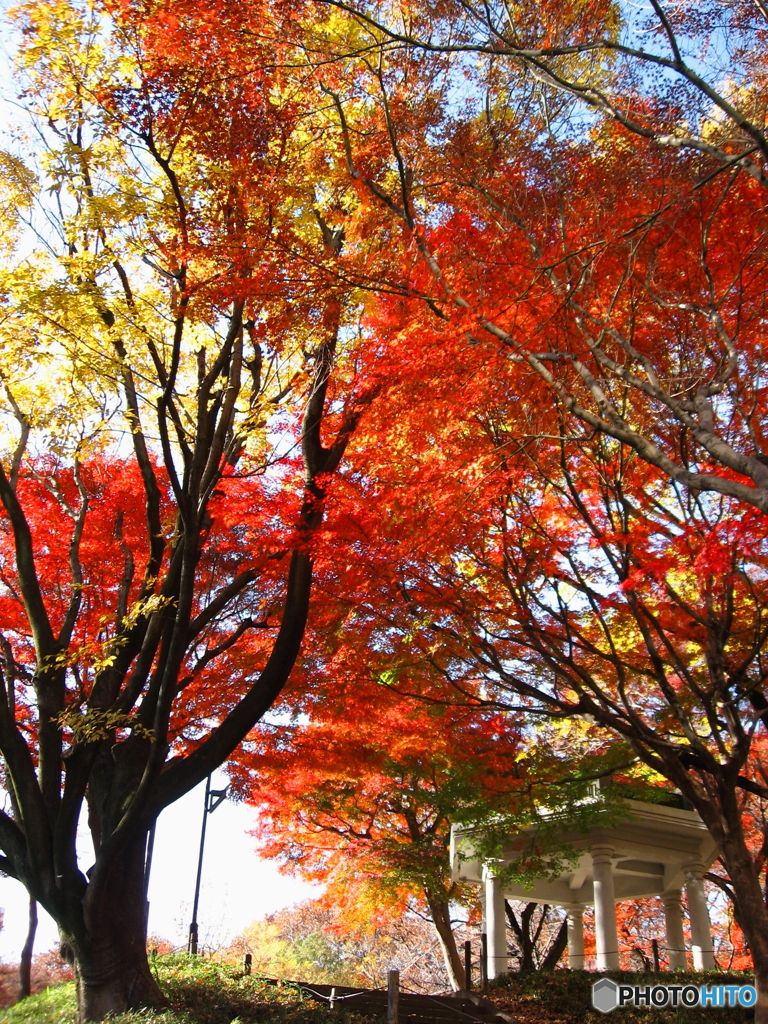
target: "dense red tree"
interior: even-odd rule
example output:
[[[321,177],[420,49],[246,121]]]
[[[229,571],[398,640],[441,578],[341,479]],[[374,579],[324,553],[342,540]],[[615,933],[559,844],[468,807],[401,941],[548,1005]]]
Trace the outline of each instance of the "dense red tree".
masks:
[[[404,644],[397,664],[414,665],[416,636],[425,662],[463,696],[561,716],[585,716],[625,737],[640,759],[692,798],[722,851],[739,915],[755,959],[762,1017],[768,1012],[768,926],[758,873],[763,870],[744,819],[745,797],[767,798],[752,740],[765,728],[764,583],[766,489],[764,364],[765,266],[762,11],[744,4],[702,5],[701,15],[653,4],[656,37],[668,56],[632,49],[618,10],[535,4],[531,20],[493,7],[441,4],[430,36],[423,7],[413,4],[411,22],[388,22],[389,10],[333,3],[359,15],[358,25],[380,44],[378,63],[352,56],[368,89],[363,103],[340,82],[329,84],[349,179],[371,220],[386,218],[402,232],[401,265],[411,296],[379,302],[372,319],[377,331],[397,339],[400,367],[416,349],[430,394],[407,386],[373,417],[360,451],[369,462],[356,480],[362,494],[388,505],[407,544],[377,576],[388,597],[370,590],[369,611],[352,613],[353,621],[380,619],[379,635]],[[732,101],[692,68],[692,54],[721,15],[733,30],[737,62]],[[438,97],[439,77],[463,76],[467,101],[459,110]],[[626,61],[611,79],[609,63],[585,65],[578,57],[599,52]],[[586,99],[603,116],[579,119],[576,99]],[[665,71],[654,81],[641,70],[651,64]],[[372,465],[385,437],[387,458]],[[414,114],[405,100],[419,90]]]
[[[276,858],[305,877],[327,883],[329,900],[378,908],[377,914],[397,915],[414,908],[431,919],[442,951],[448,983],[455,989],[465,988],[464,969],[452,929],[452,914],[466,896],[451,879],[448,853],[451,822],[490,804],[500,810],[519,799],[525,764],[520,738],[493,714],[482,715],[451,709],[441,710],[398,697],[379,683],[359,675],[339,681],[320,703],[314,688],[310,721],[274,731],[267,726],[238,760],[246,775],[234,775],[247,798],[259,807],[258,836],[262,855]],[[291,706],[295,716],[302,704],[292,692]],[[351,925],[361,916],[353,912]]]

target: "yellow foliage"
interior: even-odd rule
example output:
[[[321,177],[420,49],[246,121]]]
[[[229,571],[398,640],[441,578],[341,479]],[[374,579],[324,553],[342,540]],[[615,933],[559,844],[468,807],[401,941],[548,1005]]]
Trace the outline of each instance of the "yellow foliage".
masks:
[[[67,709],[53,719],[61,729],[66,729],[72,733],[73,742],[91,743],[109,738],[111,733],[119,729],[131,729],[135,735],[152,740],[153,733],[139,722],[134,715],[90,708],[83,712],[78,709]]]

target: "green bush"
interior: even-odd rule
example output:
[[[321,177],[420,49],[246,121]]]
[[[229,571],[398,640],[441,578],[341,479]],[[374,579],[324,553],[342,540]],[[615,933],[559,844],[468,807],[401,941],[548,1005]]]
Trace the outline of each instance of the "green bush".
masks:
[[[555,970],[547,972],[531,972],[509,975],[492,983],[488,995],[499,1007],[519,1018],[523,1024],[649,1024],[741,1024],[754,1020],[754,1010],[740,1007],[665,1009],[627,1006],[604,1015],[593,1009],[591,1003],[592,984],[601,977],[608,976],[618,983],[636,985],[677,984],[705,985],[722,984],[753,984],[753,977],[748,974],[727,975],[717,972],[681,972],[656,974],[623,972],[610,972],[606,975],[580,971]]]

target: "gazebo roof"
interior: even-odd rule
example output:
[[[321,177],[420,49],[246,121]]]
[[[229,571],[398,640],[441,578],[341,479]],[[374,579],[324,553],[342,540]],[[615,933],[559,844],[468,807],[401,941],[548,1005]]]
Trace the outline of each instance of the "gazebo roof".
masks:
[[[592,904],[594,899],[591,848],[601,846],[613,848],[612,863],[616,900],[622,900],[657,895],[669,890],[681,889],[685,883],[683,866],[694,861],[708,868],[717,856],[715,843],[696,811],[660,804],[628,799],[619,802],[626,807],[627,819],[605,825],[598,825],[586,831],[569,824],[566,816],[562,816],[562,842],[581,852],[576,864],[570,863],[555,877],[531,879],[526,885],[516,882],[503,882],[504,895],[509,898],[564,906]],[[453,826],[450,853],[453,879],[479,883],[483,880],[485,859],[478,855],[477,844],[483,832],[481,828]],[[519,856],[523,841],[535,831],[536,825],[509,835],[509,842],[490,863],[496,869],[508,866]]]

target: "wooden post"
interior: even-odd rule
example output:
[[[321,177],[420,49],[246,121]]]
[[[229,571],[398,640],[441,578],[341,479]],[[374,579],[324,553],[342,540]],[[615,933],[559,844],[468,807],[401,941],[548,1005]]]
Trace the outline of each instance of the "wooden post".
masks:
[[[481,949],[480,970],[482,991],[487,993],[488,983],[488,942],[487,933],[483,932],[481,935]]]
[[[471,961],[471,942],[468,940],[464,942],[464,957],[465,979],[465,987],[467,991],[471,990],[472,984],[472,977],[471,970],[472,966]]]
[[[659,945],[657,938],[652,938],[652,951],[654,970],[655,973],[660,973],[660,968]]]
[[[335,1009],[336,993],[336,988],[332,987],[330,992],[329,1003],[329,1007],[332,1011]]]
[[[387,1014],[387,1024],[398,1024],[399,1016],[399,970],[390,970],[388,974],[388,991]]]
[[[252,954],[248,952],[244,954],[243,966],[244,974],[249,975],[251,974],[252,966]]]

